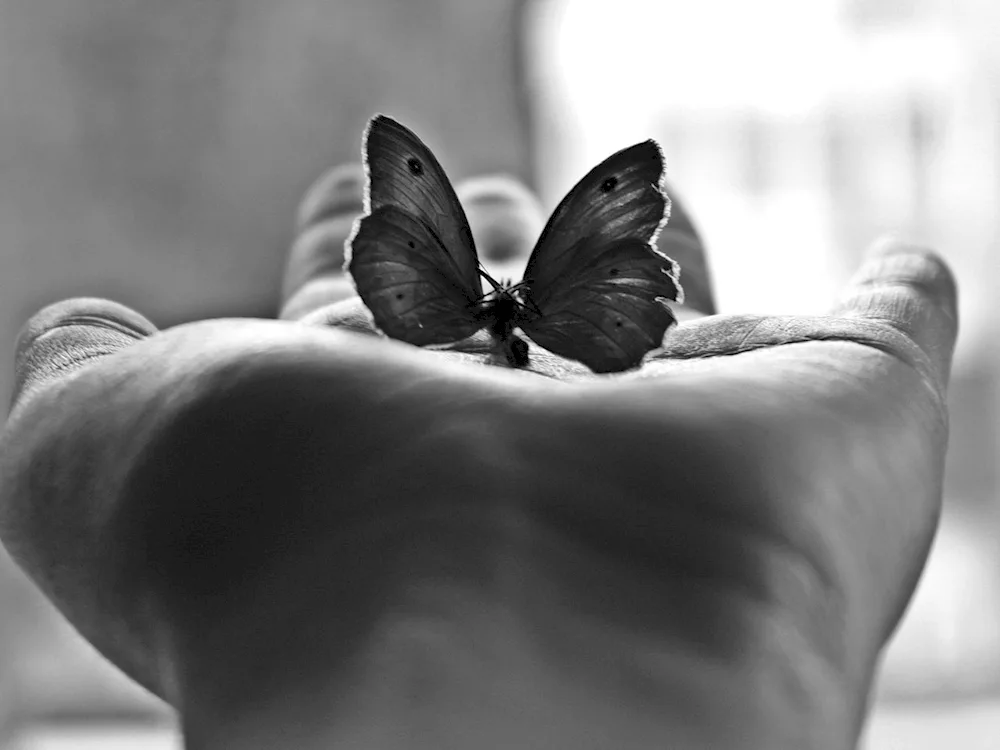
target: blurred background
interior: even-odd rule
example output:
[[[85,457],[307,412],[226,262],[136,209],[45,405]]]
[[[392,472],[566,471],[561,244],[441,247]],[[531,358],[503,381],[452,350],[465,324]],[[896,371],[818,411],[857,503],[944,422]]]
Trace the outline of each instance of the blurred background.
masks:
[[[875,236],[892,230],[941,250],[960,278],[962,327],[951,389],[952,429],[942,526],[915,600],[885,658],[865,749],[995,748],[1000,732],[1000,502],[997,477],[1000,376],[1000,316],[991,308],[1000,283],[1000,5],[992,0],[697,0],[367,0],[288,0],[280,4],[254,0],[0,0],[0,399],[11,392],[13,342],[22,323],[41,306],[69,296],[106,296],[137,308],[162,328],[206,316],[273,316],[297,200],[326,167],[359,157],[361,129],[376,110],[394,114],[423,135],[454,179],[491,170],[512,173],[536,187],[550,208],[585,171],[619,147],[652,136],[664,145],[671,183],[688,207],[709,245],[721,312],[819,313],[829,306]],[[0,556],[0,748],[180,748],[170,711],[116,672],[70,628],[6,557]]]

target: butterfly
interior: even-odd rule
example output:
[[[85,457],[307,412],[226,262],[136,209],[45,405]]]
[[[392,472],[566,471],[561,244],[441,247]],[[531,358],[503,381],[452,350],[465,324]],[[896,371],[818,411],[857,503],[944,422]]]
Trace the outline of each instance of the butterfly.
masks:
[[[389,337],[420,346],[453,343],[486,329],[510,365],[523,368],[528,362],[529,345],[514,332],[519,329],[531,342],[560,356],[577,360],[599,374],[635,369],[648,352],[661,346],[665,332],[677,321],[666,302],[683,300],[678,264],[656,249],[655,239],[669,217],[670,202],[663,189],[665,167],[659,145],[651,139],[616,152],[588,173],[561,201],[546,224],[528,260],[523,279],[515,285],[492,278],[481,265],[466,215],[446,174],[428,147],[409,129],[386,115],[375,115],[364,130],[362,154],[366,173],[365,210],[349,238],[347,268],[378,329]],[[482,278],[492,287],[484,293]]]

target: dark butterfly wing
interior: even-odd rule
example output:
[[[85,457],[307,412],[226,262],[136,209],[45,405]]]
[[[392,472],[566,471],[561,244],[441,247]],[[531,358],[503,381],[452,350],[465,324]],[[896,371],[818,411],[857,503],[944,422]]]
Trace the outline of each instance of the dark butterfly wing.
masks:
[[[663,191],[664,163],[658,145],[652,140],[619,151],[586,175],[567,195],[551,217],[529,261],[525,276],[529,304],[524,309],[520,326],[535,343],[557,354],[581,361],[596,372],[616,372],[638,366],[645,354],[661,345],[664,334],[676,319],[664,302],[682,300],[678,265],[655,248],[655,238],[669,215],[669,200]]]
[[[482,292],[479,274],[479,261],[468,220],[456,194],[442,167],[428,147],[411,130],[386,115],[376,115],[369,123],[364,136],[364,160],[368,183],[366,193],[366,213],[370,213],[383,206],[390,205],[400,208],[426,224],[438,238],[440,246],[449,258],[459,281],[470,291]]]
[[[529,259],[524,276],[537,291],[558,282],[570,267],[589,262],[607,246],[625,238],[639,238],[653,247],[656,236],[669,217],[670,202],[663,189],[664,163],[660,148],[654,140],[648,140],[617,152],[593,169],[575,185],[557,207],[547,223]]]
[[[483,326],[475,319],[472,304],[482,296],[479,263],[467,218],[444,171],[427,146],[410,130],[387,116],[377,114],[368,124],[363,139],[363,156],[366,173],[365,216],[360,219],[349,242],[348,267],[361,298],[372,313],[376,326],[389,336],[417,345],[446,343],[465,338]]]
[[[531,319],[521,323],[521,327],[534,342],[554,353],[580,361],[597,373],[617,372],[637,367],[648,352],[661,346],[665,331],[677,321],[664,300],[677,298],[680,294],[673,262],[664,256],[654,257],[648,245],[640,239],[625,239],[605,248],[588,263],[570,270],[557,285],[550,286],[542,299],[532,298],[542,315],[533,315],[529,306],[526,313]]]
[[[449,262],[449,255],[433,231],[426,224],[403,209],[393,205],[384,205],[363,219],[351,241],[350,270],[360,296],[373,315],[376,326],[388,336],[420,346],[453,342],[468,337],[484,325],[474,318],[471,306],[480,295],[480,290],[470,290],[459,278],[457,270]]]

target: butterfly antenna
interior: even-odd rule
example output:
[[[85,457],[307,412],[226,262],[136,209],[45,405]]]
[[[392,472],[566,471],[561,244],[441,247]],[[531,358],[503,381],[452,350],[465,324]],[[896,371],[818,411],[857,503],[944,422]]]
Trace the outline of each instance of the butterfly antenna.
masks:
[[[479,274],[483,277],[494,287],[494,291],[498,291],[498,292],[502,290],[502,285],[497,281],[486,271],[484,267],[480,263],[479,268]]]
[[[524,279],[507,289],[508,293],[518,292],[527,289],[528,293],[521,295],[519,301],[523,306],[528,308],[536,315],[541,316],[542,312],[530,297],[530,289],[531,279]]]

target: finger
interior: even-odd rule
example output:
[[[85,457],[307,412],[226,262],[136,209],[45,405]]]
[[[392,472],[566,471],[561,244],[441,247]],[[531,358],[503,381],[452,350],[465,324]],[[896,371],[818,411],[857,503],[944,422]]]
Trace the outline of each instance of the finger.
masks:
[[[112,354],[156,333],[156,327],[142,315],[120,304],[103,299],[75,298],[50,305],[37,313],[25,324],[18,337],[15,362],[15,383],[11,409],[24,402],[34,393],[55,381],[64,378],[98,358]]]
[[[345,244],[351,233],[356,219],[363,211],[364,171],[360,164],[347,164],[330,170],[309,189],[300,206],[296,224],[297,236],[289,253],[282,289],[282,302],[279,317],[288,320],[299,320],[326,305],[353,296],[356,291],[343,269],[345,258]]]
[[[927,356],[938,380],[943,386],[947,384],[958,329],[957,290],[955,279],[947,264],[935,253],[891,236],[874,243],[866,261],[850,283],[846,292],[835,308],[834,313],[839,316],[889,324],[914,342]]]
[[[493,278],[520,279],[534,245],[541,233],[546,219],[540,200],[530,189],[517,179],[504,175],[489,175],[468,179],[458,184],[456,192],[467,216],[481,261]]]
[[[668,187],[667,192],[671,199],[671,213],[669,221],[659,235],[657,243],[659,250],[677,262],[681,268],[680,282],[684,292],[684,303],[686,307],[705,315],[716,314],[716,306],[707,254],[703,243],[685,207],[672,188]]]

